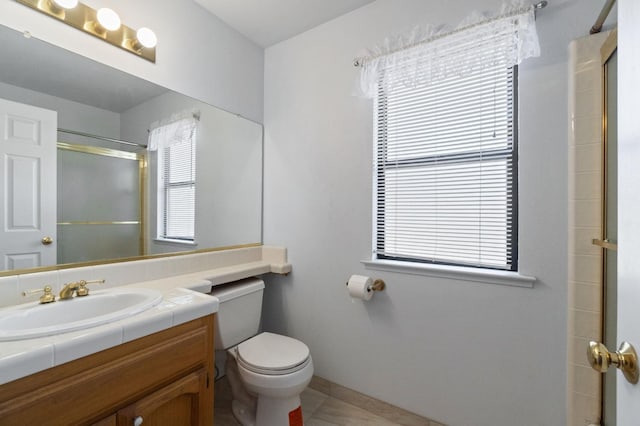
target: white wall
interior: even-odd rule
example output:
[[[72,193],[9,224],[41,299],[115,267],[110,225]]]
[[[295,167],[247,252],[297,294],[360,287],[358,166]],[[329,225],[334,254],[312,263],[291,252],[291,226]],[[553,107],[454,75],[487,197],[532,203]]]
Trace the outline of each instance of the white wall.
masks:
[[[310,346],[317,375],[449,425],[553,426],[566,424],[567,250],[567,46],[570,40],[587,33],[601,8],[602,0],[569,0],[551,3],[537,18],[543,57],[529,60],[520,67],[520,213],[520,272],[539,278],[533,289],[529,289],[366,270],[359,261],[371,257],[372,102],[350,96],[358,71],[351,63],[362,48],[374,46],[388,35],[406,32],[418,24],[456,24],[473,9],[498,9],[500,0],[380,0],[303,34],[265,50],[265,243],[286,245],[294,271],[287,277],[268,278],[264,310],[264,328],[298,337]],[[388,288],[368,303],[350,302],[344,283],[353,272],[384,278]]]
[[[145,26],[152,28],[158,36],[157,63],[153,64],[127,52],[117,48],[13,1],[1,0],[0,5],[0,24],[21,31],[28,30],[35,37],[153,82],[262,123],[263,95],[263,50],[252,43],[194,2],[181,0],[148,0],[128,1],[106,0],[87,0],[83,2],[95,8],[111,7],[118,12],[124,24],[134,28]]]

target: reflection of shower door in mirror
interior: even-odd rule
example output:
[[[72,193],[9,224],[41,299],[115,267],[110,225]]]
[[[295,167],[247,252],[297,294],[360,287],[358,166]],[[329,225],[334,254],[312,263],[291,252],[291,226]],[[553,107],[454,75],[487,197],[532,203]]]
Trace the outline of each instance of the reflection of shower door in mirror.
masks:
[[[58,141],[58,192],[57,207],[58,229],[58,263],[90,262],[99,260],[134,257],[144,254],[144,179],[146,163],[144,154],[123,151],[95,146],[72,144]]]
[[[1,262],[0,269],[10,270],[52,265],[56,265],[56,172],[55,168],[57,112],[0,99],[0,192],[0,199],[3,203],[0,209],[0,250]]]
[[[616,335],[617,321],[617,243],[618,239],[617,226],[617,132],[617,52],[613,51],[604,64],[604,117],[603,184],[603,239],[606,243],[603,246],[603,342],[607,348],[618,348],[618,340]],[[603,376],[603,426],[616,426],[616,386],[617,374],[616,369],[611,369]]]

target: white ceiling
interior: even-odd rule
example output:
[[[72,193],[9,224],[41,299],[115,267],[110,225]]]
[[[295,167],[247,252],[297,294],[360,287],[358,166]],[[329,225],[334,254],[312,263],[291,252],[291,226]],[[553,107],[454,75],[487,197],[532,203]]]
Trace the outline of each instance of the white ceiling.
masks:
[[[375,0],[231,0],[194,0],[219,18],[255,43],[263,47],[268,47],[319,25],[374,1]]]

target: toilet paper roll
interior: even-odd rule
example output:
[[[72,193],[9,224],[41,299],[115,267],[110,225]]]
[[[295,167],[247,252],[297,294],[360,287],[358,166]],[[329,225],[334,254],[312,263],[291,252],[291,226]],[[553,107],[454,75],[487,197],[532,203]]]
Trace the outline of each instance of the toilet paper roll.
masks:
[[[367,301],[371,299],[374,293],[371,288],[373,281],[371,277],[364,276],[358,275],[352,275],[349,280],[347,284],[347,288],[350,296],[355,299],[359,299]]]

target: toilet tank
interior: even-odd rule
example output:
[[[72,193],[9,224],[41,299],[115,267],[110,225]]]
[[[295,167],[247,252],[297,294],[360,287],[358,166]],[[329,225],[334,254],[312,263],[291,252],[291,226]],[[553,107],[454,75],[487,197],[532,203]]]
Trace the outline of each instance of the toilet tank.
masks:
[[[260,278],[250,278],[226,284],[214,286],[210,294],[219,298],[219,308],[216,317],[215,350],[227,349],[258,334],[260,324],[264,283]]]

